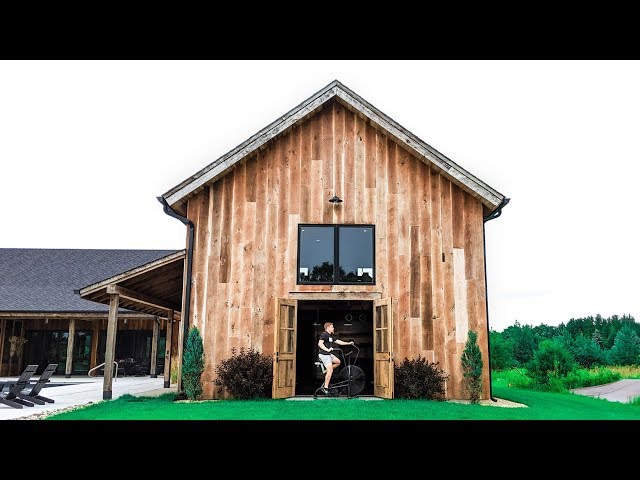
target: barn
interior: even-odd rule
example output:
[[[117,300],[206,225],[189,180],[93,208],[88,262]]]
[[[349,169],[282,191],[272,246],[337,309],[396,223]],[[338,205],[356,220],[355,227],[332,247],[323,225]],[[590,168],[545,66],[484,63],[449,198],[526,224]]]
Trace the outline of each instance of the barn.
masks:
[[[477,332],[484,363],[482,398],[490,397],[484,223],[498,216],[509,199],[411,133],[338,81],[334,81],[238,146],[161,196],[167,212],[192,228],[192,240],[187,243],[187,274],[182,309],[186,316],[180,329],[193,325],[200,329],[205,348],[204,398],[225,397],[213,384],[216,366],[232,354],[232,349],[253,348],[274,357],[273,398],[309,394],[320,384],[314,363],[317,337],[325,321],[333,321],[339,338],[355,341],[361,348],[361,365],[368,379],[365,393],[385,398],[394,398],[394,363],[420,355],[436,362],[451,376],[446,385],[447,398],[464,398],[461,357],[469,329]]]

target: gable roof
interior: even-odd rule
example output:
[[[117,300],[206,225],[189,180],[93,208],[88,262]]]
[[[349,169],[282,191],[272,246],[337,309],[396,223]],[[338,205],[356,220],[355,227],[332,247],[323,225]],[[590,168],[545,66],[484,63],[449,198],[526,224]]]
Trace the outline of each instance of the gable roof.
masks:
[[[95,249],[22,249],[0,248],[0,311],[17,312],[108,312],[108,306],[83,299],[73,291],[85,286],[177,252],[174,250],[117,250]]]
[[[188,199],[206,184],[220,177],[235,164],[239,162],[279,135],[289,131],[291,127],[317,112],[324,104],[334,98],[348,109],[367,118],[375,128],[379,129],[399,144],[403,146],[416,156],[432,166],[440,173],[478,199],[491,210],[496,209],[506,197],[461,167],[410,132],[335,79],[334,81],[251,137],[195,174],[168,191],[163,196],[169,205],[173,206]]]

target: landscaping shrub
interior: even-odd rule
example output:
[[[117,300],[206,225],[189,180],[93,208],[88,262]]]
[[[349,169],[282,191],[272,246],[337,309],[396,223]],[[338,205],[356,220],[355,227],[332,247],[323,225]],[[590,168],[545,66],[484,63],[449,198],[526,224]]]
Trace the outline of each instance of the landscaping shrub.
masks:
[[[470,397],[471,403],[478,403],[482,392],[482,376],[483,362],[480,350],[477,341],[477,333],[470,330],[468,333],[468,338],[461,358],[462,364],[465,387]]]
[[[569,389],[580,388],[594,386],[614,382],[621,379],[621,375],[607,368],[596,368],[592,369],[577,369],[568,373],[563,380],[564,388]]]
[[[560,377],[563,377],[574,368],[575,363],[571,355],[560,341],[556,340],[544,340],[540,344],[528,366],[529,373],[538,385],[543,388],[547,387],[552,390],[563,389],[557,385]]]
[[[238,353],[232,348],[232,356],[221,363],[216,370],[216,378],[213,383],[220,387],[220,392],[224,386],[237,399],[249,399],[265,397],[270,399],[273,379],[273,363],[271,357],[251,349],[245,351],[242,347]]]
[[[438,367],[439,363],[429,363],[425,357],[418,356],[418,358],[410,360],[406,357],[394,370],[395,378],[394,385],[396,398],[444,400],[445,394],[445,382],[449,377]]]
[[[636,406],[640,406],[640,396],[633,398],[629,403],[632,405]]]
[[[184,358],[182,372],[182,387],[187,397],[191,400],[195,400],[201,395],[203,390],[201,378],[204,368],[204,362],[203,343],[199,331],[196,327],[190,327],[186,348],[184,352]]]
[[[170,381],[171,385],[177,383],[178,377],[178,360],[177,356],[173,356],[171,360]]]
[[[517,388],[533,388],[533,379],[527,375],[526,369],[520,369],[515,368],[511,369],[492,373],[492,380],[507,386]]]

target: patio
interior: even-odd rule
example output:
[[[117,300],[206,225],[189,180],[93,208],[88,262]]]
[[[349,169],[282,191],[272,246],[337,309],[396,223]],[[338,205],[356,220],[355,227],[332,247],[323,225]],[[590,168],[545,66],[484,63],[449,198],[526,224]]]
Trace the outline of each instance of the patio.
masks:
[[[86,377],[78,377],[66,378],[62,376],[53,376],[50,383],[57,386],[48,386],[42,390],[42,394],[54,400],[55,403],[42,406],[38,405],[34,407],[25,407],[21,409],[16,409],[0,404],[0,420],[9,420],[21,418],[44,412],[51,412],[74,406],[98,402],[102,399],[103,377],[90,378]],[[113,399],[117,398],[125,394],[150,396],[169,392],[170,390],[163,387],[164,381],[163,377],[154,378],[146,377],[127,377],[117,378],[113,383]],[[18,377],[2,377],[0,381],[15,380]],[[175,392],[175,387],[171,388]]]

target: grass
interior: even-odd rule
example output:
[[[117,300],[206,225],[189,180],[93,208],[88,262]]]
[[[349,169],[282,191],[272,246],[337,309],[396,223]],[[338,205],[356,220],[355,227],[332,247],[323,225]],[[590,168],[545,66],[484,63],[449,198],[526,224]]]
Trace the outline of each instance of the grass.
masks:
[[[527,375],[527,370],[523,368],[498,371],[492,372],[492,380],[496,385],[520,388],[553,391],[560,393],[567,393],[570,389],[587,387],[615,382],[624,377],[622,373],[626,371],[627,375],[637,374],[640,379],[640,370],[636,372],[637,367],[596,367],[591,369],[579,368],[570,372],[564,377],[556,377],[550,378],[549,384],[541,385],[535,383],[533,379]],[[628,376],[625,378],[632,378],[634,377]]]
[[[262,400],[246,401],[232,400],[195,402],[191,403],[173,402],[174,394],[169,394],[154,398],[125,396],[113,401],[101,402],[85,408],[48,417],[55,420],[86,420],[93,419],[116,420],[283,420],[599,420],[640,420],[640,407],[570,394],[562,394],[520,389],[503,386],[496,383],[494,387],[494,396],[526,404],[530,408],[505,408],[420,400],[398,400],[372,401],[333,399],[309,401]]]

